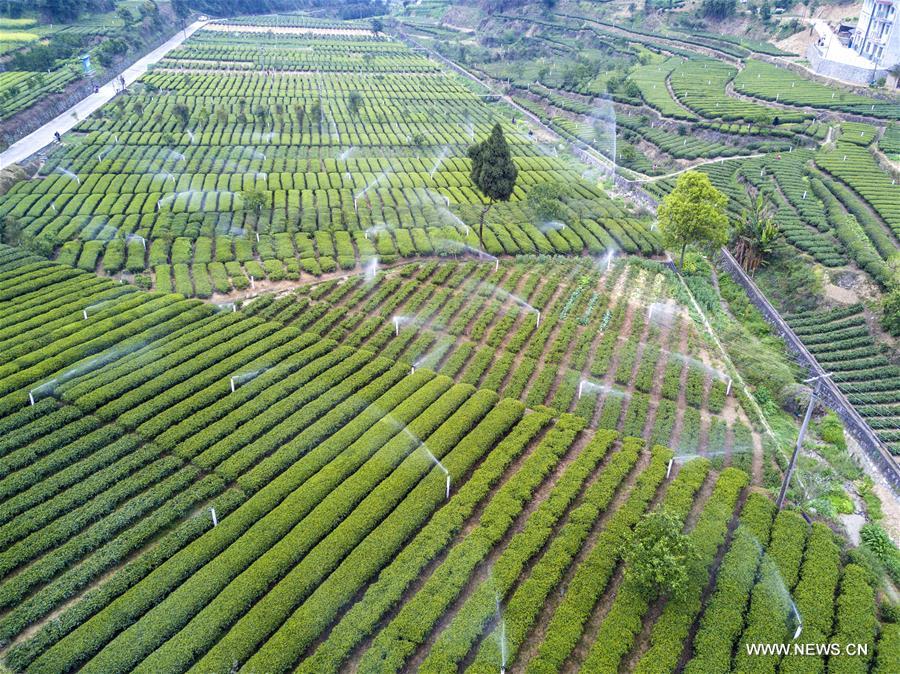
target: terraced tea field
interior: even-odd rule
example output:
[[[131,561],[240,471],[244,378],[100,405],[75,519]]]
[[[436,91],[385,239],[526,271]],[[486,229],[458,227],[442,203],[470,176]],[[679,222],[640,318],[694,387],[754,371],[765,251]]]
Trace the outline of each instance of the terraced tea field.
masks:
[[[0,216],[14,216],[25,234],[55,248],[60,259],[92,272],[141,274],[143,284],[200,298],[247,288],[257,281],[298,280],[367,264],[376,254],[383,262],[405,257],[442,255],[480,246],[475,230],[484,201],[470,183],[466,147],[500,121],[505,129],[519,173],[513,198],[489,211],[484,246],[490,254],[603,252],[610,248],[647,254],[661,251],[658,236],[631,213],[632,206],[610,199],[593,181],[580,178],[586,167],[540,149],[504,106],[488,102],[461,78],[443,73],[434,62],[398,42],[366,34],[268,33],[202,30],[168,55],[137,89],[77,127],[77,135],[42,166],[39,180],[20,182],[0,200]],[[569,186],[562,213],[569,225],[560,231],[536,225],[526,202],[529,187],[548,180]]]
[[[834,374],[834,380],[875,432],[890,448],[892,453],[900,454],[900,371],[879,349],[870,335],[860,305],[828,311],[817,311],[802,313],[788,317],[789,323],[822,365]]]
[[[772,429],[770,402],[750,390],[727,339],[760,339],[746,331],[715,332],[734,316],[717,289],[672,270],[649,216],[512,107],[405,43],[373,32],[367,26],[289,14],[216,22],[196,33],[128,92],[79,125],[30,178],[0,196],[0,219],[21,245],[0,245],[0,667],[29,674],[359,672],[685,672],[897,671],[898,633],[876,565],[809,508],[830,465],[807,470],[808,453],[780,511],[771,497],[782,481],[793,424]],[[874,271],[887,268],[890,206],[871,214],[814,149],[788,146],[783,159],[705,167],[741,208],[749,199],[734,175],[771,194],[792,218],[791,243],[827,265],[867,259]],[[793,316],[795,328],[824,359],[837,339],[842,383],[892,443],[895,369],[878,356],[855,306],[852,312]],[[483,243],[475,232],[487,203],[470,180],[469,145],[501,124],[519,175],[511,198],[488,209]],[[689,549],[679,586],[648,594],[628,551],[660,517]],[[815,643],[858,644],[862,654],[755,655],[747,647],[798,638]],[[739,102],[726,132],[764,151],[781,140],[757,137],[756,103]],[[692,61],[669,65],[692,74],[681,123],[707,113]],[[549,182],[566,187],[552,217],[537,217],[531,190]],[[841,208],[859,214],[857,247],[826,213]],[[725,154],[729,145],[699,137],[684,154]],[[677,151],[678,131],[632,131]],[[703,42],[742,55],[755,44],[704,36]],[[867,127],[847,127],[845,143],[867,152]],[[723,96],[733,73],[719,67],[714,88]],[[796,112],[797,125],[818,134],[805,112]],[[828,323],[826,340],[811,328]]]
[[[532,408],[544,406],[578,415],[591,427],[608,428],[678,449],[687,456],[710,449],[718,466],[728,459],[750,471],[753,451],[749,421],[734,398],[725,396],[730,378],[717,356],[713,354],[675,294],[680,288],[665,267],[577,259],[537,260],[513,266],[488,263],[434,263],[306,286],[278,297],[266,294],[244,306],[246,313],[290,325],[357,347],[368,348],[510,398],[520,399]]]
[[[465,263],[410,265],[367,282],[362,277],[315,285],[277,299],[262,295],[237,313],[173,295],[149,293],[5,247],[0,250],[0,324],[5,345],[0,387],[3,430],[1,628],[7,664],[21,671],[215,671],[234,666],[246,671],[392,671],[456,667],[491,670],[503,657],[529,671],[559,670],[567,663],[630,662],[641,671],[681,659],[673,639],[700,663],[763,629],[792,632],[789,607],[770,598],[782,576],[812,608],[837,596],[836,638],[842,638],[844,605],[874,614],[872,589],[854,580],[857,566],[841,567],[838,542],[822,524],[810,531],[796,513],[775,514],[767,497],[747,494],[748,474],[733,466],[748,466],[738,445],[753,438],[738,404],[715,377],[690,313],[681,309],[663,273],[642,265],[595,266],[575,260],[509,265]],[[659,503],[680,518],[701,549],[685,602],[640,602],[617,571],[619,546],[643,512]],[[721,586],[729,607],[749,606],[749,620],[721,633],[718,595],[703,592]],[[758,584],[723,585],[748,564],[765,569]],[[625,642],[607,635],[636,620],[638,627]],[[831,589],[821,584],[820,566],[829,568]],[[575,386],[581,376],[589,383],[579,402]],[[728,525],[737,507],[742,523],[734,533]],[[514,290],[540,314],[513,300]],[[531,376],[525,359],[537,355]]]

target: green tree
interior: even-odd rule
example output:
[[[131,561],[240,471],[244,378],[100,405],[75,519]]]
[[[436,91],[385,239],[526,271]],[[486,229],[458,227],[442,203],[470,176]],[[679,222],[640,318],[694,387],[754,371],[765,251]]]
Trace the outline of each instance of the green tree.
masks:
[[[182,128],[186,127],[189,121],[190,113],[189,109],[185,104],[174,104],[172,111],[173,115],[177,118]]]
[[[680,175],[673,191],[664,198],[658,210],[659,226],[667,245],[681,250],[679,266],[683,269],[685,252],[688,245],[692,244],[711,249],[719,248],[727,242],[727,217],[725,213],[727,198],[712,185],[707,174],[694,171],[689,171]]]
[[[900,286],[896,286],[885,295],[882,304],[882,311],[881,324],[888,333],[894,336],[900,337]]]
[[[381,19],[376,17],[371,20],[371,26],[372,32],[376,35],[384,31],[384,25]]]
[[[175,14],[179,19],[183,19],[190,15],[191,10],[189,6],[187,0],[172,0],[171,5],[173,10]]]
[[[717,20],[721,20],[727,18],[735,13],[736,4],[736,0],[703,0],[700,7],[700,12],[703,17]]]
[[[485,217],[490,207],[497,201],[508,201],[513,192],[517,176],[517,169],[511,158],[510,151],[501,127],[498,122],[493,128],[489,137],[482,142],[469,147],[467,153],[472,163],[470,178],[477,188],[489,201],[481,211],[479,227],[479,242],[484,248],[483,231]]]
[[[256,214],[257,222],[261,212],[267,201],[265,193],[260,190],[254,189],[248,189],[250,190],[245,190],[241,193],[243,204],[243,208]]]
[[[564,185],[558,182],[545,182],[535,186],[528,192],[527,203],[537,222],[543,222],[560,219],[563,215],[563,207],[562,200],[567,191]]]
[[[773,214],[768,204],[764,202],[762,195],[758,195],[754,210],[748,214],[745,210],[735,229],[732,246],[737,260],[745,270],[752,275],[761,266],[767,265],[767,259],[774,251],[780,232],[774,220]]]
[[[0,228],[0,241],[7,244],[15,246],[19,244],[21,240],[23,231],[21,222],[15,217],[11,215],[6,215],[2,221],[2,228]]]
[[[351,91],[348,96],[348,111],[351,116],[357,117],[363,104],[363,97],[358,91]]]
[[[691,538],[682,532],[682,520],[663,509],[658,509],[644,515],[632,532],[624,547],[623,554],[626,580],[636,584],[645,598],[652,601],[661,596],[681,597],[688,586],[689,567],[698,557]]]

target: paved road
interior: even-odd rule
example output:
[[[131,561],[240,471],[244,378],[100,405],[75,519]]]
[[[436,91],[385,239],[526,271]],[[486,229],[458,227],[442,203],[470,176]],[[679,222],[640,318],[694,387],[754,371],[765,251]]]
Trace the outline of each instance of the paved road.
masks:
[[[78,122],[91,114],[114,97],[118,87],[118,77],[116,79],[100,87],[99,92],[86,97],[48,123],[16,142],[0,155],[0,168],[24,160],[54,142],[54,132],[65,133],[74,127]],[[122,74],[127,85],[131,84],[146,72],[149,66],[161,60],[167,53],[181,44],[191,35],[204,25],[206,21],[198,21],[189,26],[127,68]]]

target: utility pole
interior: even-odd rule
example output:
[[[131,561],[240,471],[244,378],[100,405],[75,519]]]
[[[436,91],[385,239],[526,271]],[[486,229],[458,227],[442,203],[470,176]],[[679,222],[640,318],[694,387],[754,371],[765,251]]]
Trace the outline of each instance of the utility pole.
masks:
[[[806,383],[812,383],[810,397],[807,409],[789,465],[783,481],[779,495],[776,504],[779,511],[783,508],[784,502],[788,488],[803,441],[815,404],[819,383],[832,375],[829,373],[824,373],[805,380]]]

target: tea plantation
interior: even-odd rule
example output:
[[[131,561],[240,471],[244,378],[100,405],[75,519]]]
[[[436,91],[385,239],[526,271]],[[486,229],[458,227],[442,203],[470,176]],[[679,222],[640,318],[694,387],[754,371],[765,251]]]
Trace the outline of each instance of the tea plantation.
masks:
[[[830,271],[855,269],[881,290],[893,283],[900,215],[878,146],[890,152],[898,106],[849,92],[831,103],[823,86],[751,57],[783,54],[773,44],[700,32],[693,39],[632,29],[626,41],[615,23],[550,10],[528,18],[530,36],[565,59],[580,48],[627,65],[630,87],[600,101],[603,74],[565,87],[530,61],[502,93],[475,80],[506,76],[504,60],[474,60],[469,78],[428,50],[467,28],[439,24],[445,4],[430,0],[395,12],[390,32],[372,22],[283,14],[211,20],[110,103],[78,124],[0,196],[0,601],[0,671],[54,674],[501,672],[877,672],[900,672],[900,634],[894,590],[900,557],[888,534],[894,510],[833,413],[817,412],[783,508],[775,507],[799,424],[777,397],[804,377],[738,284],[699,248],[676,270],[650,206],[674,190],[680,170],[694,166],[728,197],[729,218],[737,220],[761,198],[774,205],[783,244],[799,264]],[[869,329],[869,305],[797,306],[785,318],[886,447],[900,454],[897,366]],[[471,147],[497,127],[503,131],[518,175],[508,200],[487,198],[473,180]],[[527,22],[516,12],[484,18],[486,32]],[[755,652],[763,644],[832,645],[812,652]],[[866,118],[822,121],[812,107]],[[845,535],[843,514],[870,521]],[[624,146],[636,155],[614,168]]]

